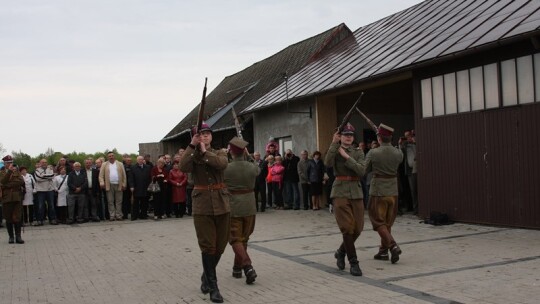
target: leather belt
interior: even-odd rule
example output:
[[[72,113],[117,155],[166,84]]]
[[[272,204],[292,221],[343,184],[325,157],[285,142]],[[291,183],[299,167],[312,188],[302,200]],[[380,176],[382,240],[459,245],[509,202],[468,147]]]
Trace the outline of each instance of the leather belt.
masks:
[[[397,177],[396,175],[392,175],[378,174],[374,174],[374,177],[377,178],[393,178]]]
[[[247,189],[233,190],[229,189],[229,192],[234,195],[245,194],[249,193],[253,193],[255,191],[252,189]]]
[[[226,185],[223,183],[216,183],[218,184],[200,185],[194,185],[194,190],[207,190],[209,191],[222,189],[226,188]]]
[[[360,181],[360,177],[356,176],[337,176],[336,175],[335,180],[340,181]]]

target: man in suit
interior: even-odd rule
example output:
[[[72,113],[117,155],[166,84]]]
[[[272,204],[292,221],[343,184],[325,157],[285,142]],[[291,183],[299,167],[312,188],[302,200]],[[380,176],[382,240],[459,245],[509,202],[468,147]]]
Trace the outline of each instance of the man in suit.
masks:
[[[80,223],[84,222],[84,209],[85,205],[88,182],[85,170],[81,170],[81,165],[78,161],[73,164],[73,170],[68,174],[67,183],[69,191],[68,196],[68,224],[73,224],[75,221],[75,204],[77,207],[77,217],[76,221]]]
[[[130,173],[131,176],[129,186],[132,194],[134,198],[134,201],[131,210],[131,220],[133,221],[139,219],[147,219],[148,205],[148,194],[147,189],[151,181],[151,166],[144,164],[144,156],[137,156],[137,163],[131,168]]]
[[[99,202],[100,189],[99,184],[99,170],[93,167],[93,158],[89,158],[85,160],[85,170],[87,178],[86,201],[85,216],[85,220],[91,220],[95,222],[100,222],[97,211],[97,207]]]

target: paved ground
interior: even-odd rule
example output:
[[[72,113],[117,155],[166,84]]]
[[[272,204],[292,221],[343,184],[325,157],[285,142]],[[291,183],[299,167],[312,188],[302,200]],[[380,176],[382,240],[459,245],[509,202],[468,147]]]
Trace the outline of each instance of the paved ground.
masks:
[[[373,260],[372,256],[377,250],[378,238],[368,225],[357,243],[360,265],[364,273],[364,277],[352,277],[347,270],[337,270],[333,253],[341,238],[332,215],[325,211],[269,211],[258,215],[256,228],[251,244],[250,253],[259,277],[255,283],[249,286],[242,280],[231,278],[232,250],[228,247],[218,267],[218,282],[226,303],[494,303],[538,303],[540,294],[540,231],[459,224],[437,227],[420,223],[416,217],[408,216],[399,217],[393,230],[404,253],[397,264]],[[180,219],[91,223],[69,226],[26,227],[24,235],[25,245],[8,245],[5,229],[0,229],[0,303],[210,303],[208,295],[202,295],[199,290],[201,268],[200,256],[191,217]]]

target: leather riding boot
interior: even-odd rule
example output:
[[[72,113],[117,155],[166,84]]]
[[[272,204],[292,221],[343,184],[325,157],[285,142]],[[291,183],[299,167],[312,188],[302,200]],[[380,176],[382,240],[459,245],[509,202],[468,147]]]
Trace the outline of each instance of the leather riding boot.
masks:
[[[350,267],[350,273],[354,276],[362,276],[362,272],[359,266],[359,263],[356,257],[355,258],[351,258],[349,259]]]
[[[336,251],[334,254],[334,256],[336,259],[336,264],[339,270],[344,270],[345,268],[345,259],[346,253],[344,243],[342,242],[340,246]]]
[[[354,259],[352,258],[356,259],[357,257],[354,241],[359,237],[357,235],[345,234],[343,234],[343,242],[345,250],[346,253],[349,260]]]
[[[204,271],[203,272],[201,276],[201,285],[200,289],[203,294],[208,294],[210,290]]]
[[[202,255],[204,272],[209,289],[210,295],[210,300],[215,303],[223,303],[223,299],[220,293],[217,285],[216,266],[220,259],[221,255],[211,255],[203,253]]]
[[[241,266],[235,265],[234,264],[232,271],[232,276],[235,278],[242,278],[242,270]]]
[[[18,223],[14,223],[15,229],[16,240],[15,240],[17,244],[23,244],[25,243],[23,239],[22,241],[21,234],[21,229],[22,225],[19,221]]]
[[[9,237],[9,243],[12,244],[15,242],[13,226],[13,223],[6,223],[7,233],[8,231]]]

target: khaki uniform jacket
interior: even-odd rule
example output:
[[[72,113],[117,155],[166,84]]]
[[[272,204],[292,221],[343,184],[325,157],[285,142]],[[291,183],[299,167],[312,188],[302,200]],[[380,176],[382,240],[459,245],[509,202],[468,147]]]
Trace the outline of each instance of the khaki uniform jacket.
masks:
[[[234,191],[246,191],[253,190],[255,186],[255,182],[260,170],[256,163],[244,160],[243,157],[239,157],[232,160],[227,167],[224,173],[224,180],[231,195],[230,203],[231,211],[231,217],[242,217],[254,215],[256,214],[256,207],[255,198],[253,191],[246,193],[234,194]]]
[[[224,172],[228,164],[228,160],[227,153],[222,150],[207,149],[205,153],[201,154],[200,150],[194,149],[188,145],[180,162],[180,171],[187,173],[191,173],[195,187],[198,186],[224,183]],[[215,190],[200,190],[194,189],[192,193],[192,213],[195,215],[218,215],[230,213],[230,194],[226,188]]]
[[[370,150],[366,157],[366,168],[367,172],[373,172],[373,177],[371,181],[369,195],[372,196],[398,196],[397,174],[398,168],[403,159],[403,154],[401,150],[388,143],[382,143],[380,147]],[[385,177],[377,177],[377,175],[395,176],[391,178]]]
[[[100,186],[101,186],[105,185],[105,189],[106,191],[110,191],[111,186],[110,181],[110,174],[109,169],[110,163],[111,162],[107,161],[102,164],[102,165],[100,169],[99,176],[99,180]],[[119,181],[118,186],[118,190],[122,192],[122,187],[127,188],[127,181],[126,174],[123,163],[116,160],[115,160],[117,168]]]
[[[340,143],[332,143],[325,157],[325,163],[327,167],[333,167],[335,177],[336,176],[352,176],[360,178],[365,174],[364,155],[363,151],[350,147],[345,149],[346,153],[351,157],[346,160],[339,154],[338,150],[340,146]],[[330,197],[333,198],[363,199],[363,195],[359,180],[355,181],[340,181],[336,179],[333,184]]]
[[[19,171],[14,172],[10,170],[6,169],[2,169],[0,172],[0,183],[2,196],[1,201],[2,203],[15,202],[22,202],[22,197],[21,188],[25,183],[23,178]]]

